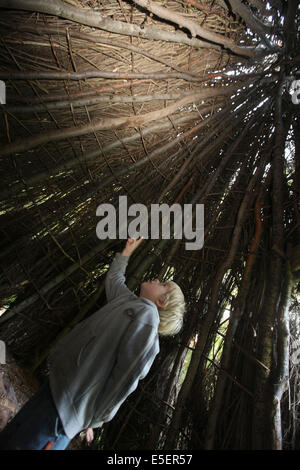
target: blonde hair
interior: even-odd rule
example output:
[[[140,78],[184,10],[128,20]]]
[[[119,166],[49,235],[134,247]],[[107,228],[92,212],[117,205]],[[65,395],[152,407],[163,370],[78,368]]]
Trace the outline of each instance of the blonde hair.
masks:
[[[168,284],[169,288],[168,292],[164,295],[163,300],[167,304],[163,307],[158,308],[159,315],[160,317],[160,321],[158,329],[158,333],[161,335],[174,335],[178,333],[181,329],[183,324],[183,317],[185,309],[185,301],[184,296],[180,287],[173,281],[169,281]]]

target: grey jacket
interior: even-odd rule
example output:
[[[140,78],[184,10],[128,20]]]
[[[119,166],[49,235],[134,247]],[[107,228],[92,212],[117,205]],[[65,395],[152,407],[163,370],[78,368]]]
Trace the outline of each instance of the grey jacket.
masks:
[[[150,300],[139,297],[129,290],[125,284],[125,271],[129,258],[117,253],[106,276],[106,294],[108,303],[88,318],[79,323],[73,330],[60,340],[50,355],[50,373],[49,377],[51,390],[55,404],[66,434],[71,439],[79,432],[88,427],[97,427],[113,418],[128,395],[136,389],[138,382],[146,376],[159,350],[158,330],[159,316],[156,305]]]

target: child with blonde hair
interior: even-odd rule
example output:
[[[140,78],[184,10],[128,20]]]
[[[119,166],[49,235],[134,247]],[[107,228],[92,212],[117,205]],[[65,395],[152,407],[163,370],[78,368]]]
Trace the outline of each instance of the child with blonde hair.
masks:
[[[140,294],[141,297],[152,298],[158,309],[159,316],[160,320],[158,328],[158,333],[163,336],[173,335],[177,334],[181,330],[183,322],[183,316],[185,308],[185,303],[184,296],[180,287],[175,282],[171,281],[162,283],[157,279],[147,283],[143,283],[141,287]],[[158,294],[158,298],[152,297]]]
[[[178,285],[172,281],[162,283],[158,279],[142,283],[139,297],[130,291],[125,283],[125,273],[129,258],[142,241],[130,238],[121,253],[117,253],[106,276],[105,289],[108,303],[92,315],[78,324],[75,328],[59,341],[51,354],[49,379],[41,388],[25,405],[0,434],[0,448],[3,449],[64,450],[75,435],[84,430],[87,442],[93,440],[93,428],[99,427],[113,418],[124,401],[137,387],[139,381],[147,375],[159,350],[159,335],[173,335],[179,332],[182,326],[184,309],[184,297]]]

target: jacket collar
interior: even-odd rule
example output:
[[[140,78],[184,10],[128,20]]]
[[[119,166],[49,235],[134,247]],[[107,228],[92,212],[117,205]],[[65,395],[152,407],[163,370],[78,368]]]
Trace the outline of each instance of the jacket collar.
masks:
[[[153,307],[157,310],[158,310],[156,305],[152,300],[142,297],[140,297],[141,300],[147,304]]]

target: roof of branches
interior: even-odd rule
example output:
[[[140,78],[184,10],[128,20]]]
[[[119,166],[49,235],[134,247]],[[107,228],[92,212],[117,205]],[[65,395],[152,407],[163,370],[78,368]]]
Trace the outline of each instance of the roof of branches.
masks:
[[[205,244],[202,250],[186,250],[184,240],[148,240],[136,256],[130,276],[133,287],[144,276],[172,276],[182,285],[191,308],[222,266],[224,276],[229,269],[232,274],[225,279],[220,290],[221,299],[227,299],[242,275],[257,221],[262,211],[266,237],[260,246],[261,253],[270,248],[269,238],[274,200],[271,195],[273,155],[278,152],[286,158],[280,160],[284,222],[284,241],[295,245],[299,231],[299,213],[296,208],[298,182],[295,170],[295,147],[299,151],[299,108],[292,100],[290,89],[299,67],[299,10],[297,1],[229,0],[146,1],[104,0],[52,0],[0,0],[1,16],[0,80],[6,84],[6,102],[1,111],[1,297],[6,310],[1,319],[6,333],[2,334],[19,354],[29,355],[34,347],[41,347],[41,336],[48,342],[78,314],[77,320],[93,309],[101,299],[98,287],[115,250],[121,247],[123,242],[97,239],[95,230],[97,222],[96,209],[101,203],[113,203],[117,208],[119,195],[127,195],[129,204],[136,202],[148,205],[155,203],[205,204]]]

